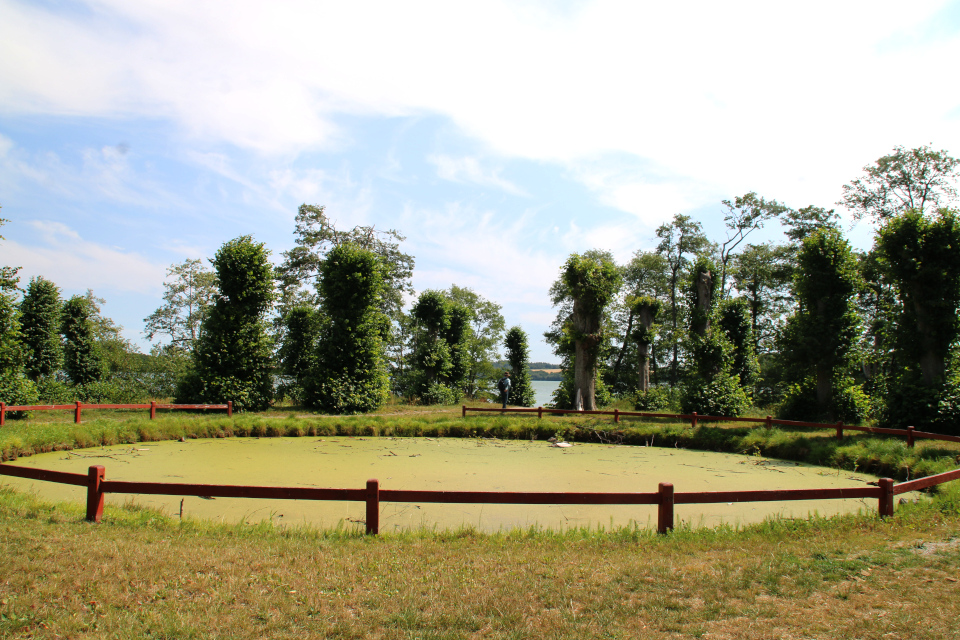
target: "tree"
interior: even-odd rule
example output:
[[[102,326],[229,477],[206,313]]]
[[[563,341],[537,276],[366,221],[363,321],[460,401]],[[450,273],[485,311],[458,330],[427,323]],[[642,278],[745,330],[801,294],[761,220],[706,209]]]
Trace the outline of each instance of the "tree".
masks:
[[[308,406],[336,414],[369,412],[385,404],[389,394],[389,380],[382,339],[388,319],[380,311],[380,298],[385,289],[381,262],[373,252],[347,243],[336,245],[329,253],[321,269],[319,289],[323,301],[319,337],[315,364],[304,384]]]
[[[187,259],[183,263],[171,265],[167,270],[167,276],[173,278],[164,283],[164,304],[144,320],[145,324],[144,334],[148,340],[152,340],[157,336],[167,336],[175,348],[185,351],[191,351],[197,339],[202,322],[214,300],[217,292],[216,275],[204,267],[200,259]]]
[[[63,305],[61,332],[64,339],[64,367],[71,382],[79,386],[101,381],[104,376],[105,370],[102,352],[96,338],[94,325],[91,319],[93,313],[88,300],[81,296],[73,296]]]
[[[2,266],[0,270],[0,400],[9,405],[25,405],[34,404],[37,400],[35,387],[32,381],[26,377],[24,372],[25,352],[16,299],[19,294],[17,268]],[[13,418],[24,418],[27,412],[14,412],[7,415]],[[0,219],[0,227],[6,220]]]
[[[444,294],[454,304],[471,311],[469,330],[466,340],[467,346],[467,368],[464,379],[464,392],[471,397],[476,397],[477,392],[489,390],[497,372],[493,364],[499,359],[498,347],[503,338],[505,322],[500,310],[501,306],[484,298],[468,288],[452,285]]]
[[[638,327],[631,332],[631,337],[638,345],[639,375],[638,390],[645,395],[650,389],[650,354],[655,335],[654,324],[662,309],[662,302],[648,295],[630,299],[629,305],[631,312],[631,317],[635,316],[638,320]]]
[[[588,255],[573,254],[566,262],[562,271],[562,279],[573,307],[566,330],[575,344],[574,369],[574,381],[576,392],[580,397],[584,410],[596,410],[596,379],[598,350],[603,340],[602,323],[604,310],[618,290],[622,280],[621,274],[612,260],[597,259]]]
[[[511,404],[523,407],[533,407],[535,402],[535,393],[530,382],[529,359],[529,351],[526,333],[518,325],[510,328],[507,332],[504,344],[510,369],[513,373],[512,387],[510,395]]]
[[[794,293],[798,302],[798,308],[788,321],[781,342],[781,349],[794,384],[788,392],[781,409],[783,417],[802,419],[863,419],[865,409],[858,400],[862,394],[849,377],[850,356],[859,336],[860,322],[854,298],[862,286],[857,263],[849,245],[835,229],[826,228],[817,230],[803,240],[798,257],[798,263],[794,281]]]
[[[258,411],[268,407],[272,399],[272,343],[268,337],[265,316],[273,300],[273,270],[268,258],[269,252],[262,243],[257,243],[249,236],[242,236],[224,244],[217,252],[212,262],[217,275],[218,297],[202,323],[193,354],[193,371],[184,378],[177,391],[177,402],[233,402],[236,409]]]
[[[414,354],[414,373],[410,391],[425,404],[453,404],[461,398],[468,370],[468,347],[467,340],[472,311],[452,301],[441,291],[427,290],[420,295],[417,302],[410,312],[416,323]]]
[[[730,370],[738,376],[740,386],[750,390],[756,382],[758,370],[758,365],[752,332],[752,326],[749,301],[743,297],[723,300],[718,309],[718,327],[724,334],[733,347],[733,359]]]
[[[322,315],[318,310],[306,305],[298,305],[288,311],[284,319],[285,327],[281,346],[278,351],[281,372],[288,380],[282,384],[282,394],[290,396],[295,403],[303,403],[305,385],[316,365],[318,347],[322,324]]]
[[[946,206],[956,197],[957,193],[952,183],[960,176],[960,160],[953,158],[945,151],[934,151],[928,145],[907,151],[901,146],[895,147],[892,153],[863,168],[866,175],[843,187],[844,197],[840,204],[851,210],[856,221],[866,216],[879,224],[909,210],[914,210],[920,214]]]
[[[746,299],[749,309],[754,352],[758,353],[769,352],[775,348],[774,340],[783,316],[786,312],[790,301],[789,285],[792,281],[794,252],[785,245],[761,244],[763,245],[748,245],[743,252],[736,256],[731,266],[731,272],[734,289]]]
[[[877,238],[876,248],[891,279],[895,284],[900,304],[896,327],[894,359],[897,380],[886,396],[886,421],[896,423],[931,424],[936,420],[936,406],[943,391],[951,350],[960,335],[960,323],[956,314],[960,303],[960,225],[956,212],[942,209],[929,218],[914,209],[891,219],[881,228]]]
[[[62,304],[59,290],[56,285],[42,277],[31,278],[20,306],[21,323],[23,330],[23,340],[26,351],[26,373],[34,382],[41,378],[57,376],[64,367],[64,348],[61,338],[61,320]]]
[[[685,382],[680,406],[684,413],[695,412],[706,415],[737,416],[747,408],[749,401],[742,387],[738,373],[734,370],[735,348],[717,321],[715,308],[720,282],[719,274],[713,261],[701,256],[691,271],[687,289],[687,297],[690,313],[689,351],[692,356],[692,369]]]
[[[607,385],[618,395],[632,394],[636,390],[638,370],[651,371],[651,365],[656,363],[656,349],[653,343],[646,344],[646,353],[642,362],[635,336],[638,309],[632,302],[639,298],[648,297],[661,301],[668,300],[669,278],[668,263],[664,257],[655,252],[637,251],[631,261],[622,267],[623,283],[621,294],[611,305],[609,316],[614,340],[620,344],[608,369]],[[657,337],[655,333],[650,338]]]
[[[709,250],[711,246],[703,232],[701,224],[682,214],[676,214],[671,223],[662,225],[657,229],[656,234],[660,241],[656,251],[668,261],[670,275],[669,284],[670,295],[668,312],[670,320],[668,340],[672,349],[671,376],[671,386],[675,386],[679,380],[679,353],[681,342],[679,323],[682,310],[677,298],[684,270],[691,265],[687,256],[698,255]]]
[[[728,237],[720,247],[720,266],[719,295],[721,300],[726,297],[727,285],[728,264],[733,255],[733,251],[755,230],[763,228],[764,223],[783,214],[789,209],[775,200],[767,201],[752,191],[742,196],[737,197],[732,201],[723,199],[722,203],[727,209],[724,219],[728,232]]]
[[[812,205],[798,210],[787,209],[781,219],[786,228],[785,234],[799,249],[799,242],[816,230],[826,228],[839,229],[839,217],[833,209],[828,210],[821,207]]]

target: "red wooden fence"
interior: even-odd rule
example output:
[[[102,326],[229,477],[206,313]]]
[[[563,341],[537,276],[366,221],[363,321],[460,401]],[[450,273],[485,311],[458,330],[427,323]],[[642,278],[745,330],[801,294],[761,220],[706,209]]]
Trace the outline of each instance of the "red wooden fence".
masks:
[[[81,421],[81,415],[82,409],[94,410],[109,409],[150,409],[150,420],[155,419],[157,409],[188,410],[226,409],[228,416],[232,416],[233,406],[232,401],[222,404],[163,404],[152,401],[148,404],[85,404],[75,400],[75,404],[59,405],[7,405],[0,401],[0,426],[5,426],[5,413],[11,411],[74,410],[74,420],[78,425]]]
[[[835,429],[837,439],[842,439],[845,431],[856,431],[877,434],[897,435],[906,437],[908,446],[913,448],[915,438],[956,442],[960,442],[960,437],[917,431],[912,425],[904,429],[896,429],[850,425],[846,425],[841,422],[829,424],[775,419],[771,416],[761,417],[732,417],[699,415],[695,412],[688,414],[676,414],[620,411],[616,409],[609,411],[596,410],[592,411],[564,410],[540,407],[534,408],[500,408],[468,407],[462,404],[462,417],[466,417],[467,412],[480,412],[536,414],[539,420],[545,414],[614,415],[614,422],[619,423],[621,417],[668,418],[690,421],[692,427],[696,428],[699,422],[729,422],[762,423],[769,429],[774,425]]]
[[[960,469],[898,484],[888,478],[879,480],[878,486],[822,489],[729,491],[707,492],[675,492],[672,483],[660,483],[657,492],[641,493],[481,492],[477,491],[381,490],[377,479],[368,480],[364,489],[350,489],[161,483],[149,483],[106,480],[104,466],[90,466],[87,475],[0,464],[0,475],[4,475],[87,487],[87,521],[101,522],[106,493],[215,497],[350,501],[366,502],[366,533],[375,535],[379,533],[379,502],[420,503],[516,504],[643,504],[658,505],[658,533],[665,533],[674,527],[674,504],[687,504],[838,499],[849,498],[873,498],[878,500],[878,512],[882,517],[894,516],[894,495],[930,487],[960,478]]]

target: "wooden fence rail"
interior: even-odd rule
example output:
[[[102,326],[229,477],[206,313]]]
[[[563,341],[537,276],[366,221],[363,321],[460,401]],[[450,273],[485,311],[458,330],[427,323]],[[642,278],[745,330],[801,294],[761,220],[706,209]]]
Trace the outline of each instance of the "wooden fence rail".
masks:
[[[468,407],[462,404],[462,417],[466,418],[467,412],[478,412],[536,414],[539,420],[546,414],[609,415],[614,417],[614,422],[619,424],[621,417],[660,418],[668,418],[689,421],[694,429],[700,422],[724,422],[763,423],[768,430],[775,425],[784,426],[835,429],[837,440],[842,439],[845,431],[855,431],[875,434],[896,435],[905,437],[909,448],[913,448],[915,439],[928,439],[953,442],[960,442],[960,436],[952,436],[928,432],[917,431],[912,425],[904,429],[899,429],[846,425],[841,422],[829,424],[776,419],[771,416],[762,417],[734,417],[699,415],[695,412],[688,414],[677,414],[621,411],[617,409],[610,411],[595,410],[591,411],[565,410],[540,407],[532,408],[502,408]]]
[[[152,401],[148,404],[87,404],[76,400],[73,404],[57,405],[7,405],[0,401],[0,427],[5,425],[5,412],[23,411],[69,410],[74,411],[74,422],[78,424],[81,422],[81,413],[83,409],[93,410],[114,409],[149,409],[151,420],[156,418],[156,410],[207,410],[211,409],[226,410],[228,417],[232,416],[233,404],[231,400],[224,404],[169,404]]]
[[[919,490],[960,478],[960,469],[899,484],[888,478],[880,479],[877,486],[823,489],[727,491],[707,492],[675,492],[672,483],[660,483],[657,492],[619,493],[502,492],[415,490],[381,490],[377,479],[368,480],[364,489],[283,487],[106,481],[104,466],[90,466],[87,475],[0,464],[0,474],[30,479],[87,487],[87,521],[101,522],[106,493],[308,500],[357,501],[366,503],[366,533],[373,535],[379,534],[380,502],[411,503],[513,504],[658,505],[658,533],[665,533],[674,528],[674,504],[695,504],[864,498],[877,499],[879,516],[894,516],[894,496],[905,492]]]

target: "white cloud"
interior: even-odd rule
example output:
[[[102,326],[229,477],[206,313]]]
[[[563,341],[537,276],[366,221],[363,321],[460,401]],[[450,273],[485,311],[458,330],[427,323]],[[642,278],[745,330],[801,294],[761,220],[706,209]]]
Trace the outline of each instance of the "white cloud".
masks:
[[[8,240],[3,243],[4,263],[13,266],[23,265],[20,275],[25,282],[29,277],[42,276],[69,290],[122,291],[160,295],[166,271],[165,266],[151,262],[139,254],[105,246],[85,239],[75,230],[61,223],[42,221],[28,223],[38,235],[37,241],[29,245]]]
[[[500,170],[484,170],[476,157],[470,157],[454,158],[446,155],[439,154],[428,157],[428,161],[436,166],[438,175],[441,179],[461,183],[472,183],[477,185],[494,187],[515,195],[527,195],[522,189],[509,181],[500,177]]]

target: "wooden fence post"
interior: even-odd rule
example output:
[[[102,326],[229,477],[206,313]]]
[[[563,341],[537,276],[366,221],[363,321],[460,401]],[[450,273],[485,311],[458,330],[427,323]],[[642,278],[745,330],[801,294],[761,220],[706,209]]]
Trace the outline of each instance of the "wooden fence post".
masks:
[[[890,478],[881,478],[878,483],[881,490],[881,495],[879,499],[879,515],[882,517],[892,517],[894,514],[894,480]]]
[[[371,535],[378,535],[379,531],[379,483],[377,479],[371,479],[367,481],[366,488],[366,534]]]
[[[615,423],[619,423],[620,421],[619,411],[617,407],[614,410],[614,419]]]
[[[773,429],[772,428],[772,416],[768,415],[766,416],[765,425],[767,430]]]
[[[693,412],[692,414],[691,421],[691,427],[695,429],[697,426],[697,412]]]
[[[674,487],[672,483],[659,483],[658,491],[659,493],[658,518],[658,534],[664,534],[674,529]]]
[[[77,424],[81,423],[81,401],[75,401],[75,423]]]
[[[462,405],[462,418],[465,418],[466,414],[466,405]]]
[[[228,400],[227,405],[227,415],[228,417],[232,417],[233,409],[233,402]]]
[[[538,406],[538,419],[542,419],[543,412],[543,408],[542,406]]]
[[[5,426],[5,417],[6,405],[4,402],[0,401],[0,427]]]
[[[907,445],[910,449],[914,447],[914,436],[915,426],[908,426],[907,429],[908,432],[907,437]]]
[[[843,425],[842,421],[841,421],[837,423],[836,428],[836,439],[838,440],[842,440],[843,436]]]
[[[101,490],[100,486],[105,476],[105,467],[97,465],[88,467],[87,494],[87,507],[86,520],[97,523],[101,522],[104,505],[104,494]]]
[[[150,412],[150,420],[154,420],[156,416],[156,401],[151,401]]]

